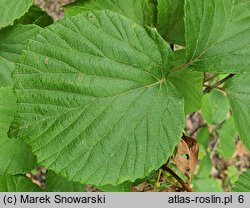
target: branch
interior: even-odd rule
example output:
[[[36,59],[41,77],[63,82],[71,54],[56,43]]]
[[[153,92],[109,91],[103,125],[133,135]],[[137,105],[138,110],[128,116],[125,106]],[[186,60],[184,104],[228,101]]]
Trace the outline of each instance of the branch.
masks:
[[[186,183],[172,170],[165,165],[164,164],[162,168],[171,174],[183,187],[187,192],[192,192],[192,188]]]
[[[220,80],[216,83],[214,85],[208,86],[204,89],[203,94],[209,93],[212,89],[217,88],[226,81],[234,76],[236,74],[231,74],[226,77]]]
[[[190,63],[181,64],[183,65],[176,66],[170,71],[173,72],[181,70],[193,64],[195,62],[188,62]]]
[[[214,74],[214,75],[205,79],[204,78],[204,82],[205,82],[209,81],[218,76],[218,74]]]
[[[189,136],[193,136],[199,129],[207,125],[205,124],[202,124],[198,125],[192,132],[191,131]]]

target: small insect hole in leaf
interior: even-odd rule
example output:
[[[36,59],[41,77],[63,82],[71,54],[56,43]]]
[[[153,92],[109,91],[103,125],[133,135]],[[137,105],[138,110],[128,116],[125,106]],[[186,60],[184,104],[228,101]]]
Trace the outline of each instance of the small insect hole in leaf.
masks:
[[[93,13],[88,13],[87,18],[88,16],[88,19],[92,21],[95,20],[95,17]]]

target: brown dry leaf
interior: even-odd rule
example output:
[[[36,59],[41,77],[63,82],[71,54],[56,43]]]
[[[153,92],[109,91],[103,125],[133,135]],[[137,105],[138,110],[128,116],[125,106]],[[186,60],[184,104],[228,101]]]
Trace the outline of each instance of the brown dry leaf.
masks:
[[[87,185],[85,191],[86,192],[99,192],[101,191],[97,189],[91,185]]]
[[[238,156],[242,158],[243,157],[246,155],[249,155],[249,152],[248,151],[243,144],[239,141],[236,145],[235,156]]]
[[[198,161],[198,157],[199,145],[197,141],[192,137],[188,137],[183,134],[181,142],[176,146],[175,154],[174,155],[170,160],[175,163],[176,167],[189,179],[191,178],[191,175],[196,166]]]
[[[132,192],[144,192],[148,190],[150,186],[147,182],[144,182],[136,186],[133,186],[132,188]]]

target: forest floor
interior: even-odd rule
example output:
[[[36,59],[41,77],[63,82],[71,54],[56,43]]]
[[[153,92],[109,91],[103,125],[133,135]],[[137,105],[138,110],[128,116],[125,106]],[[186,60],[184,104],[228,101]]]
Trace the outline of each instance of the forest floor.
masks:
[[[57,20],[63,17],[64,16],[63,5],[65,5],[75,1],[76,0],[34,0],[34,3],[39,6],[42,10],[46,11],[48,14],[52,16],[54,20]]]

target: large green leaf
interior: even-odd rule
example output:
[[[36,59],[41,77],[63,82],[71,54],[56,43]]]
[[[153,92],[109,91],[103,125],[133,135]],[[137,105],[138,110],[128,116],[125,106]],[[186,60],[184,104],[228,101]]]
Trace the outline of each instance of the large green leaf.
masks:
[[[40,29],[38,26],[32,25],[19,25],[15,26],[11,26],[0,30],[0,87],[7,86],[11,86],[13,81],[12,82],[11,74],[15,67],[15,64],[19,58],[19,57],[22,52],[24,45],[27,43],[28,39],[34,36],[38,33]]]
[[[48,192],[83,192],[85,188],[85,185],[75,182],[68,181],[67,179],[63,177],[58,175],[51,171],[49,171],[46,177],[46,186],[45,191]]]
[[[28,178],[22,175],[0,175],[0,192],[38,192],[43,190],[35,184]]]
[[[30,148],[20,140],[10,139],[6,136],[10,125],[16,112],[15,103],[16,105],[16,97],[12,91],[12,87],[2,87],[0,90],[0,175],[8,173],[13,174],[24,173],[33,169],[36,163],[36,159],[33,155]]]
[[[154,5],[150,3],[150,0],[125,0],[127,1],[121,0],[79,0],[75,2],[66,6],[65,7],[65,15],[68,16],[73,16],[83,11],[88,10],[103,10],[105,9],[113,11],[118,13],[124,16],[129,18],[139,24],[144,25],[151,25],[153,21],[152,18],[153,8],[152,8]]]
[[[195,69],[203,71],[220,72],[232,73],[233,72],[250,72],[250,61],[249,57],[250,51],[250,15],[249,11],[250,5],[250,0],[222,0],[218,1],[204,0],[185,0],[185,26],[186,34],[187,56],[187,60]]]
[[[229,105],[228,101],[223,93],[217,90],[213,90],[209,93],[204,95],[202,102],[201,113],[203,117],[207,123],[212,125],[219,124],[226,119],[229,112]]]
[[[227,97],[228,97],[235,123],[237,129],[239,133],[241,139],[245,146],[250,150],[250,95],[250,84],[249,86],[250,80],[250,74],[241,74],[243,75],[238,75],[232,78],[226,82],[224,86],[227,93]]]
[[[238,133],[234,123],[233,117],[230,117],[229,119],[225,121],[222,126],[218,129],[219,141],[219,145],[218,149],[221,156],[227,159],[229,159],[233,156],[235,149],[235,141]]]
[[[185,45],[185,40],[184,33],[185,35],[184,28],[184,0],[158,0],[158,6],[157,4],[158,11],[157,24],[157,28],[159,32],[165,39],[171,43],[175,43],[181,45]]]
[[[1,12],[0,21],[0,29],[9,25],[13,24],[14,20],[19,19],[24,13],[28,11],[29,7],[32,5],[33,1],[31,0],[1,0],[0,3]]]
[[[250,182],[249,184],[250,178],[250,169],[246,170],[248,171],[242,173],[239,178],[237,182],[234,185],[232,189],[233,192],[250,192]]]
[[[116,185],[128,180],[132,181],[146,176],[153,170],[159,168],[173,152],[175,145],[179,142],[184,126],[184,106],[182,97],[166,76],[173,66],[173,53],[157,32],[151,29],[146,30],[141,26],[124,17],[110,11],[94,11],[81,14],[61,21],[42,31],[29,45],[25,51],[14,76],[16,81],[15,89],[18,96],[18,114],[12,126],[11,135],[22,137],[30,144],[42,165],[75,181],[97,185]]]

